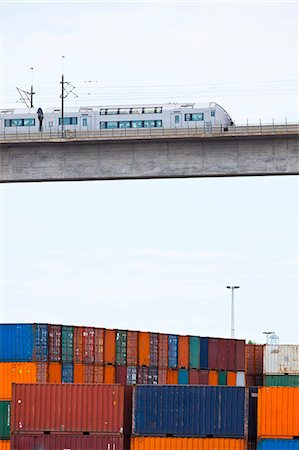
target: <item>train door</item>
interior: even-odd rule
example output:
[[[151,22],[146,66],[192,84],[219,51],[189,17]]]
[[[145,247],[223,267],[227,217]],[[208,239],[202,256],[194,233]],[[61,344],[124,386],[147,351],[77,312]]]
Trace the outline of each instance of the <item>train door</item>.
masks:
[[[171,128],[178,128],[182,127],[182,114],[179,112],[174,112],[172,113],[171,114]]]
[[[90,131],[92,128],[92,116],[89,114],[82,114],[82,116],[80,118],[81,124],[80,122],[80,127],[81,131]]]

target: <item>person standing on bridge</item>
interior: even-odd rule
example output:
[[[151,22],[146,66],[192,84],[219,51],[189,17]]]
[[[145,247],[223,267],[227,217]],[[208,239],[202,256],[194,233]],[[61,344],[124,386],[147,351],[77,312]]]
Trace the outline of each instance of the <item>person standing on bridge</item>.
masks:
[[[43,111],[40,107],[39,107],[37,111],[38,118],[39,122],[39,130],[41,133],[42,129],[42,124],[44,116]]]

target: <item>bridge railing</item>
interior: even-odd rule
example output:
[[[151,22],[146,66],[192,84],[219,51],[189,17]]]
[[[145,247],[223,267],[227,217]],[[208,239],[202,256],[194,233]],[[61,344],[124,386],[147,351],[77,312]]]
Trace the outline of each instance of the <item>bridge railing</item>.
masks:
[[[145,139],[166,138],[171,139],[189,137],[207,138],[213,137],[257,136],[266,135],[299,134],[299,123],[285,123],[281,124],[251,124],[227,126],[215,126],[207,128],[202,127],[188,128],[137,128],[133,129],[129,128],[105,130],[78,130],[74,128],[73,130],[65,130],[63,134],[59,131],[43,132],[20,132],[18,128],[14,132],[4,133],[0,134],[0,142],[42,142],[40,141],[54,142],[61,141],[102,140],[137,139]]]

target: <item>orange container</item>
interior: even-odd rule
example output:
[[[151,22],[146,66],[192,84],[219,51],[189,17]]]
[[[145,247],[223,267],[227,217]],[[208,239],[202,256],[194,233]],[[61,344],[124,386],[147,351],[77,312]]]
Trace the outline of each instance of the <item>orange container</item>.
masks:
[[[169,437],[131,437],[131,450],[229,450],[246,450],[247,446],[246,441],[241,439],[213,438],[191,438]]]
[[[236,374],[237,376],[236,372],[234,372],[228,371],[227,374],[227,385],[230,386],[236,386]]]
[[[148,332],[139,332],[138,334],[139,354],[139,359],[138,357],[139,362],[139,366],[145,366],[149,367],[150,363],[150,333]]]
[[[84,364],[75,363],[74,366],[74,383],[84,383]]]
[[[61,364],[57,362],[52,362],[54,363],[49,363],[48,374],[48,382],[51,383],[61,383],[62,381],[62,368]]]
[[[0,440],[0,450],[10,450],[10,440]]]
[[[258,437],[260,438],[291,439],[296,436],[299,436],[299,387],[258,387]]]
[[[208,376],[208,381],[209,385],[216,386],[218,385],[218,372],[213,370],[210,370]]]
[[[104,366],[100,365],[94,365],[94,383],[100,384],[98,383],[104,383]]]
[[[73,347],[74,355],[73,353],[74,359],[74,363],[82,363],[83,361],[83,329],[84,328],[75,326],[74,329]]]
[[[181,368],[188,368],[189,366],[189,337],[187,336],[179,336],[178,339],[178,367]]]
[[[104,346],[104,360],[105,364],[115,364],[116,352],[116,346],[115,342],[116,338],[116,334],[115,330],[106,329],[105,331]]]
[[[95,347],[94,352],[94,362],[97,364],[104,364],[104,331],[103,329],[95,328],[95,332],[94,343]]]
[[[37,383],[37,367],[36,363],[0,363],[0,400],[11,400],[12,396],[12,383]]]
[[[110,365],[106,366],[105,365],[104,372],[104,383],[108,384],[112,384],[115,383],[115,367]]]
[[[178,370],[174,369],[168,369],[167,372],[167,384],[178,384]]]

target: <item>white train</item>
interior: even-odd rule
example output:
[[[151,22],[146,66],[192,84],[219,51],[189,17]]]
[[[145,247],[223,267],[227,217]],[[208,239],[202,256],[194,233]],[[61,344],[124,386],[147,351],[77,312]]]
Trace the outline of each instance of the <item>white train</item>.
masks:
[[[64,130],[92,131],[131,128],[202,128],[209,131],[214,126],[223,126],[223,130],[227,131],[229,127],[233,125],[233,121],[227,112],[217,103],[212,102],[203,104],[193,103],[177,103],[146,105],[133,105],[111,106],[66,108],[64,112]],[[0,109],[0,133],[32,133],[41,131],[48,132],[61,130],[61,108],[51,108],[44,110],[32,108],[33,109]]]

